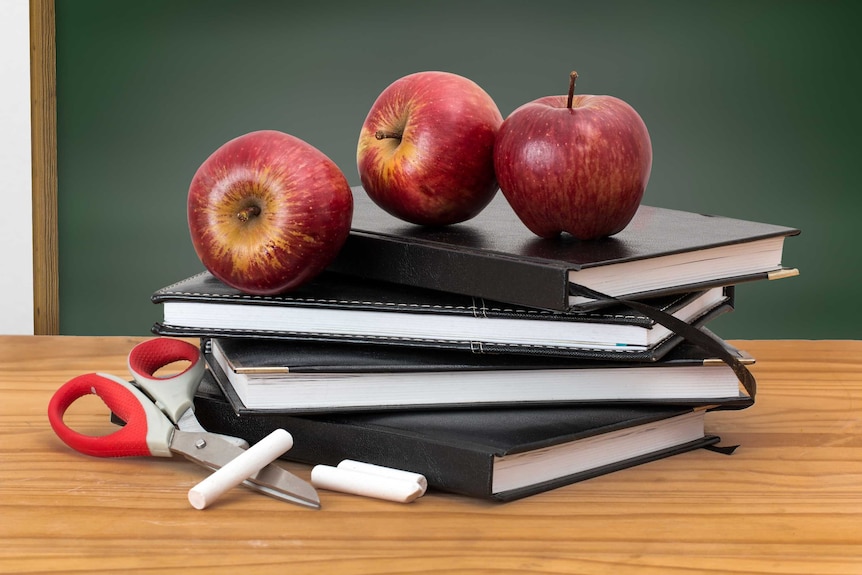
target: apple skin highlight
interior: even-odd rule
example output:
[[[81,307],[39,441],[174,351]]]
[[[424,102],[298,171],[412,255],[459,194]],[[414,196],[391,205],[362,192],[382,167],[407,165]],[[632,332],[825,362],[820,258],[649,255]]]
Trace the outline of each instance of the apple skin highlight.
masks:
[[[394,216],[411,223],[430,226],[443,226],[468,220],[476,215],[491,201],[498,189],[493,166],[493,146],[502,117],[493,99],[473,81],[452,73],[431,71],[412,74],[394,81],[376,99],[362,126],[357,147],[357,166],[363,188],[377,205]]]
[[[247,293],[259,295],[271,295],[291,290],[313,279],[335,258],[348,236],[352,219],[353,200],[349,185],[343,174],[327,156],[299,138],[273,130],[264,130],[243,135],[226,143],[214,152],[195,173],[188,192],[188,223],[194,249],[204,266],[216,277],[226,284]]]

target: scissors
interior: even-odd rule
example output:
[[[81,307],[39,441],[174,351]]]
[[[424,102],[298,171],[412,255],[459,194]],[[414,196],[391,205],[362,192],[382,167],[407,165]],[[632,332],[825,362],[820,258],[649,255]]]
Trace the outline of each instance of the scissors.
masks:
[[[49,402],[48,417],[53,430],[64,443],[81,453],[101,457],[154,456],[168,457],[179,454],[210,470],[219,469],[242,453],[247,443],[237,438],[206,432],[194,416],[193,398],[205,370],[205,363],[199,348],[183,339],[157,338],[142,342],[133,348],[128,357],[128,366],[134,381],[130,382],[110,374],[91,373],[78,376],[68,381],[56,391]],[[317,509],[320,505],[318,494],[313,486],[272,462],[242,483],[247,487],[278,499]],[[126,423],[119,430],[104,436],[88,436],[72,430],[62,421],[66,410],[79,398],[91,394],[99,396],[109,409]],[[182,360],[190,363],[181,373],[163,377],[155,375],[159,369]]]

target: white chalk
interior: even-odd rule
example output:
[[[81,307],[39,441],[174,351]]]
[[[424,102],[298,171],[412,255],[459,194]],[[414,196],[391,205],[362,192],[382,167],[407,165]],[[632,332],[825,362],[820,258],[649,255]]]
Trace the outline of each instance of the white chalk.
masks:
[[[354,470],[323,465],[316,465],[311,471],[311,483],[318,488],[404,503],[410,502],[421,496],[424,491],[417,482],[389,476],[377,475]]]
[[[427,489],[427,481],[424,475],[418,473],[382,466],[351,460],[343,460],[336,466],[340,469],[345,469],[367,473],[374,475],[396,478],[417,483],[421,489],[421,494],[424,494]]]
[[[293,439],[289,432],[283,429],[277,429],[268,435],[189,490],[188,499],[191,505],[197,509],[204,509],[226,492],[255,474],[290,449],[293,445]]]

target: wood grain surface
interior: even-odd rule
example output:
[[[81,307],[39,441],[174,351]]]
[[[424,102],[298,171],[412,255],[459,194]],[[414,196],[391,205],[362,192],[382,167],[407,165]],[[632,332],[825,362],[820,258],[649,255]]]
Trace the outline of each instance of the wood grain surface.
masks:
[[[32,172],[32,209],[34,334],[53,335],[59,333],[59,279],[57,130],[56,87],[56,33],[54,0],[30,0],[31,75],[31,142]]]
[[[733,341],[757,358],[753,371],[760,387],[756,405],[744,410],[708,413],[707,431],[723,436],[723,444],[740,446],[732,456],[700,450],[594,479],[502,505],[432,491],[409,505],[321,491],[322,509],[315,512],[237,487],[203,512],[191,508],[185,494],[208,473],[186,460],[157,458],[99,459],[77,454],[55,437],[45,412],[53,390],[76,375],[97,370],[127,377],[126,354],[140,338],[45,336],[0,336],[0,573],[174,573],[197,574],[241,573],[588,574],[862,574],[862,341]],[[106,407],[95,397],[84,397],[70,408],[66,421],[84,433],[110,432]],[[307,479],[310,467],[285,463],[286,468]]]

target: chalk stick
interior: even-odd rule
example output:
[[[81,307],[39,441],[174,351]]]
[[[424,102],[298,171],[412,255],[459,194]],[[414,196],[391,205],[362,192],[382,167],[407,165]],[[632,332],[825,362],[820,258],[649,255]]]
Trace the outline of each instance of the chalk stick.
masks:
[[[424,475],[417,473],[399,469],[377,465],[351,460],[343,460],[336,466],[340,469],[345,469],[367,473],[374,475],[397,478],[417,483],[421,489],[421,494],[424,494],[427,489],[427,481]]]
[[[392,501],[405,503],[413,501],[421,495],[423,491],[420,485],[414,481],[380,475],[375,475],[358,471],[324,465],[316,465],[311,471],[311,483],[318,488]]]
[[[210,505],[228,490],[238,485],[278,458],[293,446],[293,439],[289,432],[283,429],[276,429],[264,438],[190,489],[188,493],[188,499],[191,505],[197,509],[203,509]]]

